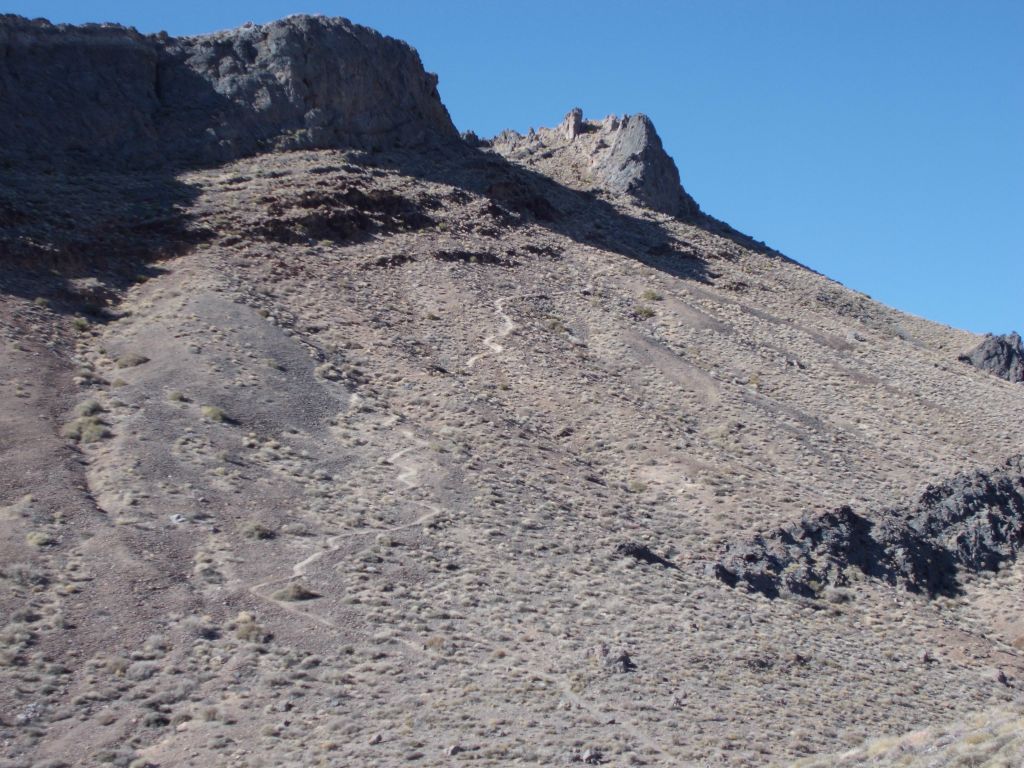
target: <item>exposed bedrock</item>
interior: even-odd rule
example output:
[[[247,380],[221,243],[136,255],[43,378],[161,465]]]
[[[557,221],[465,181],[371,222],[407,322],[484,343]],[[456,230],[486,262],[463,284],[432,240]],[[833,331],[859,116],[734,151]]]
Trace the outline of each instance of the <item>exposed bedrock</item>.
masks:
[[[111,165],[153,166],[165,161],[199,163],[224,161],[266,150],[350,147],[368,149],[459,139],[436,90],[437,77],[424,71],[418,54],[406,44],[344,19],[302,16],[196,37],[147,36],[118,25],[67,26],[8,15],[0,18],[0,158],[8,164],[24,162],[98,161]]]
[[[960,588],[960,573],[996,570],[1002,562],[1014,558],[1024,543],[1024,458],[1017,456],[995,471],[964,473],[940,485],[929,487],[912,506],[887,509],[869,519],[846,507],[803,519],[799,522],[756,537],[744,544],[730,545],[713,567],[714,575],[731,586],[741,585],[771,597],[789,594],[814,598],[828,586],[843,587],[867,576],[931,596],[956,593]]]
[[[554,158],[560,166],[576,168],[580,178],[610,193],[627,195],[646,207],[680,218],[694,218],[700,213],[699,205],[683,190],[677,165],[665,150],[652,122],[646,115],[638,114],[623,117],[609,116],[600,121],[585,120],[581,109],[575,108],[569,112],[558,127],[531,132],[524,136],[514,131],[505,131],[491,141],[491,146],[502,155],[517,159],[538,155],[542,158]]]
[[[1015,383],[1024,382],[1024,346],[1020,337],[1016,332],[1005,335],[996,335],[988,334],[982,342],[968,353],[960,356],[960,360],[989,373]]]

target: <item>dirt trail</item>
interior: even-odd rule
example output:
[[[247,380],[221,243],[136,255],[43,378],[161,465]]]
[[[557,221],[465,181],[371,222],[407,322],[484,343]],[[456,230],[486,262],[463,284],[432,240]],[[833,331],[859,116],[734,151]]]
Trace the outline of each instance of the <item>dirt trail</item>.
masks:
[[[348,531],[329,537],[326,541],[326,546],[292,565],[292,575],[263,582],[249,587],[250,592],[295,614],[296,609],[281,601],[261,593],[265,588],[297,579],[305,576],[310,566],[341,548],[342,542],[356,537],[392,533],[421,526],[440,514],[442,510],[438,505],[420,501],[427,511],[410,522],[388,527],[371,527]],[[398,463],[406,454],[427,443],[417,438],[411,430],[405,429],[400,433],[411,443],[390,455],[386,460],[386,464],[399,466],[400,470],[396,476],[396,481],[411,489],[419,487],[419,483],[412,479],[419,475],[419,467],[415,464],[406,462]],[[301,611],[296,611],[300,615],[312,615]],[[365,549],[356,553],[362,554]]]
[[[499,298],[494,301],[495,312],[502,321],[502,327],[496,332],[484,338],[482,342],[487,349],[470,357],[467,361],[466,366],[467,370],[472,369],[477,362],[488,355],[498,355],[504,352],[504,346],[498,343],[495,339],[503,339],[511,335],[518,326],[504,308],[506,302],[515,299],[522,299],[543,298],[546,294],[530,294],[526,295],[512,295]]]

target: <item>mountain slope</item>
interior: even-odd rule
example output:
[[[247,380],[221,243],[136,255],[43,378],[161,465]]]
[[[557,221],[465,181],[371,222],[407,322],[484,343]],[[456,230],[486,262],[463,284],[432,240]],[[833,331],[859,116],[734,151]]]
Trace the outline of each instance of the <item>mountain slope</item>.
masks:
[[[1022,389],[957,361],[978,337],[888,309],[774,253],[689,206],[655,211],[636,185],[611,184],[564,129],[478,148],[443,136],[429,148],[335,146],[139,172],[89,167],[53,174],[23,163],[5,171],[2,296],[3,519],[2,754],[13,765],[346,765],[559,763],[756,766],[845,750],[870,739],[1017,703],[1024,629],[1016,610],[1024,571],[1012,559],[997,572],[961,573],[955,591],[932,600],[870,577],[803,602],[732,589],[713,575],[729,544],[845,503],[869,519],[960,471],[994,469],[1020,450]]]

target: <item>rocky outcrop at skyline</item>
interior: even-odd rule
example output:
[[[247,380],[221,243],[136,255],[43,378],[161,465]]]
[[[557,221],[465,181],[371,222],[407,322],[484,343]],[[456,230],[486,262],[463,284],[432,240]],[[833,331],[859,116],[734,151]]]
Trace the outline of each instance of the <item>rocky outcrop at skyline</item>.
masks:
[[[262,151],[320,148],[376,149],[457,139],[457,134],[436,90],[437,77],[424,71],[418,55],[409,45],[343,19],[298,15],[265,24],[194,37],[173,38],[166,35],[144,35],[120,25],[68,26],[8,15],[0,17],[0,127],[0,158],[10,164],[76,160],[145,167],[170,162],[205,163],[225,161]]]
[[[527,160],[547,174],[558,177],[570,186],[586,183],[613,195],[625,195],[642,205],[665,214],[690,220],[700,214],[699,206],[682,187],[677,166],[665,150],[651,119],[642,113],[620,117],[610,115],[600,121],[586,121],[580,108],[573,108],[556,128],[532,130],[525,136],[514,131],[504,131],[492,140],[491,145],[500,154],[518,161]]]

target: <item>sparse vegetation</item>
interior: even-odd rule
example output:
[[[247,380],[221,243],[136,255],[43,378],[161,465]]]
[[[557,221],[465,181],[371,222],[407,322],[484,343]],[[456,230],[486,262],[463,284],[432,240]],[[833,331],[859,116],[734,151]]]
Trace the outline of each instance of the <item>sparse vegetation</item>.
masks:
[[[99,402],[93,399],[89,399],[79,404],[75,410],[76,415],[80,417],[87,417],[94,416],[105,411],[105,410]]]
[[[330,362],[324,362],[316,367],[314,371],[317,376],[328,381],[340,381],[342,378],[342,374],[334,364]]]
[[[31,531],[26,536],[26,541],[31,545],[38,548],[50,546],[56,543],[56,539],[51,535],[44,531]]]
[[[647,289],[641,294],[641,298],[646,301],[663,301],[663,295],[656,291],[651,289]]]
[[[319,593],[314,592],[304,585],[298,582],[291,582],[285,587],[272,593],[273,599],[284,601],[305,601],[314,599],[320,597]]]
[[[203,405],[199,408],[201,413],[204,418],[210,421],[218,423],[225,423],[230,421],[230,420],[225,411],[219,407],[212,405]]]
[[[644,320],[652,318],[657,314],[655,310],[647,306],[642,305],[635,308],[634,315],[639,319]]]
[[[111,431],[101,419],[94,415],[78,417],[64,426],[61,431],[62,436],[80,443],[94,443],[111,436]]]
[[[627,484],[627,488],[630,493],[636,494],[643,493],[647,488],[646,483],[636,479],[632,479]]]
[[[150,358],[144,355],[136,353],[126,353],[126,354],[119,356],[116,361],[116,366],[121,369],[135,367],[149,362]]]
[[[269,540],[276,537],[276,533],[273,529],[266,526],[261,523],[255,522],[248,522],[242,528],[242,532],[245,537],[258,540]]]

